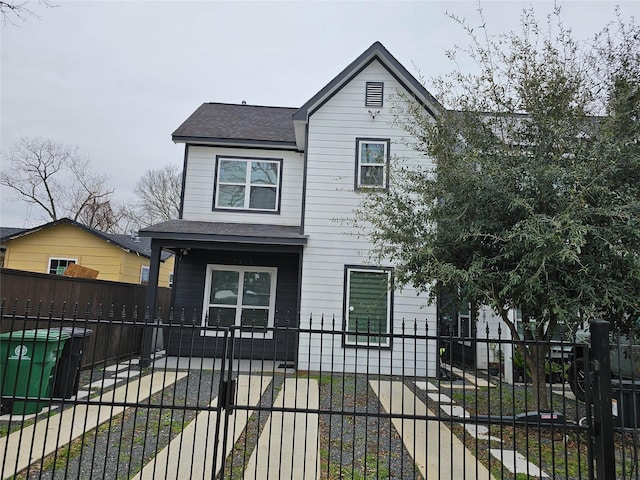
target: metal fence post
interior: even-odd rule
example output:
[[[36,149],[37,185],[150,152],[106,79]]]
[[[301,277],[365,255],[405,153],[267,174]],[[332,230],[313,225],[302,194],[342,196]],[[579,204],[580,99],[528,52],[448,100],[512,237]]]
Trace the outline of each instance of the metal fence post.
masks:
[[[614,450],[612,404],[609,334],[609,323],[600,319],[590,321],[590,336],[591,340],[593,380],[592,384],[593,414],[593,447],[596,475],[597,480],[615,480],[615,457]]]

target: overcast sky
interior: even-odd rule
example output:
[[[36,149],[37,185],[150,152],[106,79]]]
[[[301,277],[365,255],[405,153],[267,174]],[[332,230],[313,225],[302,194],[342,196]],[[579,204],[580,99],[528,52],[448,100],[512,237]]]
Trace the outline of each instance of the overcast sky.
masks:
[[[109,174],[117,201],[129,200],[133,186],[146,170],[172,163],[182,165],[184,147],[171,142],[171,134],[203,101],[299,107],[377,39],[413,74],[421,73],[427,80],[452,70],[454,65],[446,59],[445,50],[456,44],[468,44],[463,31],[444,15],[448,11],[477,23],[477,2],[394,1],[244,2],[201,1],[193,2],[146,1],[51,1],[59,6],[47,9],[33,0],[28,5],[39,16],[1,26],[0,148],[6,151],[23,136],[49,138],[76,146],[91,158],[95,172]],[[588,39],[614,18],[614,5],[620,4],[623,17],[640,16],[640,2],[560,1],[566,25],[572,28],[576,39]],[[553,8],[553,3],[515,1],[481,2],[491,33],[518,29],[522,9],[532,4],[541,19]],[[41,212],[11,199],[14,195],[5,189],[0,191],[0,226],[24,227],[36,225],[44,220]]]

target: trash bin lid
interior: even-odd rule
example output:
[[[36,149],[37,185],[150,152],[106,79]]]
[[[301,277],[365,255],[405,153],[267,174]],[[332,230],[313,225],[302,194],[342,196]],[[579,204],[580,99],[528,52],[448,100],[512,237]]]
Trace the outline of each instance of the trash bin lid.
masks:
[[[0,340],[20,340],[43,341],[60,341],[70,339],[70,334],[63,332],[59,329],[36,329],[34,330],[12,331],[0,335]]]
[[[93,333],[91,329],[84,328],[80,327],[62,327],[60,330],[65,333],[69,334],[72,337],[87,337],[91,335]]]

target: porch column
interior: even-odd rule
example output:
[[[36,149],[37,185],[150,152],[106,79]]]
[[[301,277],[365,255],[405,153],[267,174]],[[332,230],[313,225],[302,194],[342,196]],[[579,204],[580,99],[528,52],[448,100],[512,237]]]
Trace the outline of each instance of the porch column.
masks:
[[[150,365],[155,335],[157,328],[153,327],[157,322],[156,318],[157,302],[157,293],[161,254],[162,249],[160,244],[152,239],[151,246],[150,267],[146,295],[145,316],[144,321],[146,325],[143,329],[139,363],[140,367],[144,368]]]

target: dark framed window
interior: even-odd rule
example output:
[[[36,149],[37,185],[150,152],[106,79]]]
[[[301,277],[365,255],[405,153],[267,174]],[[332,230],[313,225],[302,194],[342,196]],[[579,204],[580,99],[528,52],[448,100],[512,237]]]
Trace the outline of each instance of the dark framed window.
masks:
[[[365,106],[370,107],[383,107],[384,86],[384,82],[366,82]]]
[[[277,267],[249,267],[225,265],[208,265],[207,270],[202,326],[239,326],[247,329],[242,335],[256,337],[255,331],[261,331],[265,338],[271,338],[273,332],[266,329],[274,325],[277,276]],[[217,335],[216,331],[207,331],[206,334]]]
[[[344,302],[345,308],[345,346],[390,347],[390,340],[392,309],[392,270],[387,268],[350,267],[346,267],[345,296]]]
[[[69,265],[77,263],[77,259],[63,258],[50,258],[49,260],[48,273],[56,275],[63,275],[66,269]]]
[[[277,212],[279,208],[281,181],[282,159],[246,158],[217,156],[214,204],[214,208],[225,209],[270,212]]]
[[[374,188],[387,188],[388,184],[388,176],[390,139],[374,139],[358,138],[356,141],[356,160],[355,189]]]

